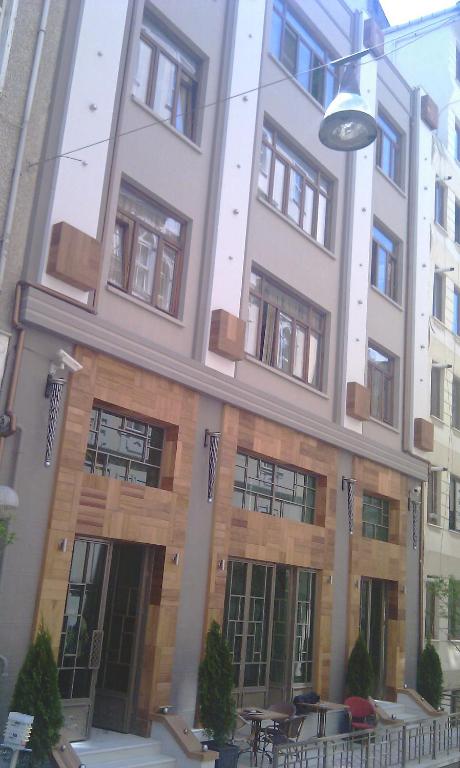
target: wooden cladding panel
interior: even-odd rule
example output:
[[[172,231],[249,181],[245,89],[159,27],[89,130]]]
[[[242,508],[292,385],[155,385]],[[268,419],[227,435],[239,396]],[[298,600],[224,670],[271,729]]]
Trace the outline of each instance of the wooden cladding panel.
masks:
[[[96,290],[97,286],[101,253],[101,246],[100,242],[66,222],[61,222],[53,225],[51,239],[50,249],[47,266],[47,273],[83,291]]]
[[[421,118],[425,123],[431,130],[435,130],[438,128],[439,120],[439,110],[437,105],[431,97],[427,93],[421,97]]]
[[[210,332],[209,349],[213,352],[233,361],[244,359],[245,322],[238,317],[222,309],[212,310]]]
[[[422,418],[414,418],[414,443],[415,447],[424,452],[432,452],[434,449],[434,427],[433,423]]]
[[[371,397],[369,388],[365,387],[357,382],[347,382],[346,405],[346,411],[348,416],[362,421],[370,419],[370,401]]]
[[[219,569],[218,564],[221,559],[227,563],[228,557],[314,568],[319,571],[318,588],[318,606],[316,615],[314,676],[313,687],[326,697],[328,693],[331,652],[330,635],[332,608],[332,588],[329,577],[332,573],[334,559],[337,452],[335,448],[283,426],[229,406],[225,406],[222,425],[222,434],[219,449],[219,461],[213,515],[213,532],[208,595],[208,621],[214,618],[222,623],[227,572]],[[235,458],[237,449],[260,455],[279,463],[319,474],[317,496],[317,525],[311,525],[232,507]]]
[[[384,47],[384,35],[382,30],[374,19],[370,18],[365,20],[364,25],[363,43],[365,48],[371,48],[371,54],[375,57],[379,57],[383,56],[385,52]]]
[[[145,640],[140,722],[146,722],[159,705],[169,701],[177,616],[178,610],[196,423],[198,396],[179,385],[106,356],[77,346],[74,355],[84,367],[69,383],[62,439],[59,454],[55,489],[51,511],[45,562],[37,609],[37,622],[43,617],[52,634],[54,651],[58,650],[74,538],[77,534],[135,542],[158,546],[162,568],[161,583],[157,574],[154,591],[157,604],[150,605]],[[106,404],[135,417],[165,426],[165,447],[160,488],[143,487],[113,479],[86,474],[83,470],[91,410],[94,401]],[[61,551],[58,544],[65,537],[68,541],[67,552]],[[178,566],[172,561],[176,551],[180,556]]]
[[[351,651],[359,631],[360,595],[361,576],[384,580],[388,583],[389,595],[389,612],[387,645],[386,685],[388,692],[404,684],[405,654],[405,600],[406,568],[407,500],[409,487],[407,478],[397,472],[367,460],[355,457],[353,461],[353,476],[356,480],[355,497],[354,533],[350,540],[348,655]],[[362,498],[364,492],[389,499],[390,513],[389,542],[383,542],[362,536]]]

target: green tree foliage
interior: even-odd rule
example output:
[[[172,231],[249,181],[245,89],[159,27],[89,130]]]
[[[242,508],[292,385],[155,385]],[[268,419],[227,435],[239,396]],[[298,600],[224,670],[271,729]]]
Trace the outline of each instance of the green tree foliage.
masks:
[[[425,647],[419,658],[417,674],[417,690],[424,699],[436,709],[440,706],[441,701],[443,680],[442,669],[440,659],[436,650],[432,644],[428,642]]]
[[[30,647],[17,679],[11,704],[11,710],[34,716],[34,722],[30,741],[28,745],[32,751],[32,765],[41,765],[47,758],[52,748],[59,741],[60,729],[63,723],[61,701],[58,686],[58,672],[51,645],[51,636],[42,623],[35,640]]]
[[[366,698],[371,695],[374,679],[374,674],[372,661],[366,646],[364,639],[360,633],[357,639],[349,658],[346,679],[346,684],[348,695]]]
[[[229,646],[222,634],[218,623],[213,621],[207,634],[205,654],[199,669],[198,699],[201,722],[209,738],[215,741],[218,747],[223,746],[231,736],[236,721],[235,704],[232,694],[233,686],[233,677],[232,658]]]

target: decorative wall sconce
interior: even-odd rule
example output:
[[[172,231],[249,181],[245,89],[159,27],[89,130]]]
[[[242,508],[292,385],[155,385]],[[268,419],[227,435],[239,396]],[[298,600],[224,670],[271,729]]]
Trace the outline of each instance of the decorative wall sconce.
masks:
[[[180,553],[178,552],[174,553],[171,558],[172,563],[178,566],[180,561]]]
[[[216,476],[217,463],[219,444],[221,433],[219,432],[213,432],[207,429],[205,432],[204,447],[209,447],[209,459],[208,482],[208,502],[212,502],[214,497],[214,491]]]
[[[342,480],[342,491],[346,490],[347,494],[347,504],[348,524],[349,534],[352,535],[354,526],[354,487],[356,483],[356,479],[344,477],[343,475]]]
[[[58,363],[51,363],[45,389],[45,398],[50,400],[45,455],[45,467],[51,466],[51,459],[54,445],[63,389],[66,383],[66,379],[59,376],[57,372],[62,372],[66,369],[75,373],[81,370],[83,366],[63,349],[59,349],[57,355]]]
[[[412,546],[415,551],[417,549],[418,541],[418,526],[419,514],[421,506],[421,489],[417,487],[409,491],[408,500],[408,511],[411,512],[412,520]]]
[[[226,563],[225,559],[222,559],[218,561],[218,569],[221,571],[225,571]]]

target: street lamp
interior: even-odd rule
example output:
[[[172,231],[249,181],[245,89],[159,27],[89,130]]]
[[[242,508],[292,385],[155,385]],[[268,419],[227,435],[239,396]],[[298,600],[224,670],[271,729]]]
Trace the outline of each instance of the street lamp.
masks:
[[[342,151],[354,151],[364,148],[373,142],[377,136],[377,123],[366,102],[360,94],[356,70],[357,66],[353,60],[346,65],[338,93],[329,106],[320,124],[319,133],[320,141],[326,146],[332,149]],[[368,51],[359,51],[359,57],[363,56]]]

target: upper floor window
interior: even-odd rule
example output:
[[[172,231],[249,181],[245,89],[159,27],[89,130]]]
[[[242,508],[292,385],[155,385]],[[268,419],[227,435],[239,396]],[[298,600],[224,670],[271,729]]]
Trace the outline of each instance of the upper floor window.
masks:
[[[365,493],[363,494],[362,517],[362,532],[363,536],[383,541],[388,541],[389,537],[389,504],[388,500],[382,498],[369,495]]]
[[[133,86],[133,95],[151,107],[159,117],[169,122],[179,131],[192,140],[196,139],[196,106],[200,75],[200,61],[153,19],[149,14],[145,13],[143,19],[139,47],[137,69]]]
[[[460,378],[453,376],[452,385],[452,426],[455,428],[460,430]]]
[[[390,425],[394,423],[394,388],[395,366],[394,358],[378,349],[369,345],[368,350],[368,385],[371,391],[371,416]]]
[[[374,225],[372,239],[372,251],[371,282],[373,286],[393,300],[397,301],[399,297],[398,274],[398,262],[397,255],[398,247],[394,240],[392,239],[378,227]]]
[[[295,296],[282,289],[262,275],[253,271],[251,275],[246,345],[246,351],[261,361],[309,384],[318,389],[322,388],[322,371],[325,328],[325,313],[313,307],[310,303]]]
[[[445,229],[446,229],[447,215],[447,188],[439,179],[435,183],[435,222]]]
[[[160,480],[160,472],[164,433],[163,429],[108,410],[103,407],[93,407],[91,415],[90,426],[84,467],[89,473],[154,487],[158,487]]]
[[[450,475],[449,496],[449,529],[451,530],[460,531],[460,478]]]
[[[301,522],[313,523],[315,514],[316,488],[316,479],[314,475],[284,467],[262,459],[253,457],[243,453],[238,453],[236,459],[233,501],[235,506]]]
[[[455,158],[459,163],[460,161],[460,125],[457,121],[455,127]]]
[[[442,410],[442,369],[433,365],[431,369],[431,406],[430,411],[432,415],[438,418],[441,418]]]
[[[291,11],[285,0],[274,0],[273,8],[270,47],[271,52],[286,68],[296,79],[323,107],[327,107],[337,93],[338,83],[336,68],[332,66],[326,66],[334,57],[320,44],[306,27]]]
[[[428,475],[427,509],[427,518],[429,523],[439,525],[440,521],[441,482],[440,472],[429,472]]]
[[[460,288],[455,285],[453,293],[453,311],[452,330],[456,335],[460,335]]]
[[[290,218],[309,235],[329,249],[331,239],[331,217],[333,182],[314,165],[299,155],[287,144],[278,132],[265,124],[263,130],[259,177],[259,189],[272,205]]]
[[[377,119],[378,130],[376,160],[378,167],[391,179],[397,184],[401,184],[401,151],[402,139],[401,134],[383,114],[379,111]]]
[[[175,215],[139,193],[123,182],[120,191],[118,210],[113,239],[113,250],[108,282],[139,299],[153,305],[157,308],[172,315],[177,315],[183,257],[185,226]]]
[[[456,51],[456,78],[459,82],[460,80],[460,50],[457,46]]]
[[[435,268],[433,282],[433,305],[432,312],[433,316],[443,322],[444,317],[444,284],[443,273],[439,271]]]
[[[7,70],[12,41],[13,34],[17,12],[18,0],[0,0],[0,92],[3,88]]]

